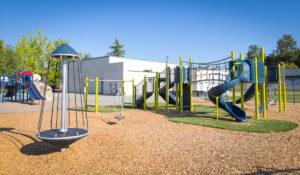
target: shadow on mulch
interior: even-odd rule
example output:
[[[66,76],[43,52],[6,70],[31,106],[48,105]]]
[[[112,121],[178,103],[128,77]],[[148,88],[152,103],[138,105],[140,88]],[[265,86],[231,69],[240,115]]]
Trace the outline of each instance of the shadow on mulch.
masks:
[[[8,138],[20,151],[22,153],[26,155],[34,155],[38,156],[39,155],[43,155],[53,153],[59,151],[58,149],[46,143],[42,142],[38,140],[34,137],[33,136],[22,133],[15,130],[15,128],[7,127],[5,128],[0,128],[0,133]],[[24,145],[19,139],[14,136],[15,135],[19,135],[23,136],[27,138],[28,138],[34,142],[26,145]],[[21,148],[17,145],[20,144],[21,146]],[[6,134],[8,133],[12,133],[10,134]],[[13,135],[11,135],[11,134],[15,134]]]
[[[279,174],[277,173],[283,174],[281,173],[285,174],[287,173],[296,174],[300,174],[300,168],[283,169],[268,168],[258,167],[257,167],[257,171],[256,172],[243,174],[244,175],[264,175]]]
[[[25,145],[20,149],[21,153],[25,154],[26,155],[34,155],[36,156],[50,154],[55,152],[59,152],[60,151],[56,148],[46,143],[39,141],[35,141],[35,142]]]

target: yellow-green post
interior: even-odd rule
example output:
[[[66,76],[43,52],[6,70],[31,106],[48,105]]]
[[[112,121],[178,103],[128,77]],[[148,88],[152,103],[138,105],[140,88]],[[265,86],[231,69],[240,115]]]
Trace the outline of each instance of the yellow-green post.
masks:
[[[179,90],[179,97],[180,95],[179,101],[180,99],[179,103],[180,107],[178,108],[180,108],[180,112],[183,112],[183,74],[182,69],[183,71],[182,61],[182,57],[180,57],[180,75]]]
[[[169,111],[169,71],[168,64],[166,64],[166,93],[165,91],[166,101],[165,99],[166,103],[166,106],[165,107],[166,111]]]
[[[155,81],[155,99],[154,97],[155,100],[155,104],[154,102],[155,106],[155,109],[158,109],[158,92],[159,88],[158,75],[159,77],[158,72],[156,72]]]
[[[216,118],[218,122],[219,120],[219,97],[216,97]]]
[[[97,114],[98,110],[98,86],[99,80],[98,75],[95,80],[95,111]]]
[[[282,112],[282,90],[281,75],[281,66],[282,65],[278,64],[278,84],[279,88],[278,89],[279,93],[278,91],[279,99],[279,112]]]
[[[286,111],[286,101],[287,103],[286,94],[286,83],[287,82],[283,81],[283,99],[284,97],[283,104],[283,110]],[[283,66],[283,70],[285,71],[285,63]]]
[[[86,111],[88,111],[88,101],[89,87],[89,79],[90,78],[86,77],[86,83],[85,81],[86,86],[85,84],[86,90],[85,99],[86,105],[85,108],[86,106]]]
[[[258,91],[259,93],[258,84],[258,59],[259,58],[255,57],[255,62],[254,60],[255,64],[255,113],[256,119],[259,119],[259,95]]]
[[[135,89],[134,78],[132,81],[132,108],[136,107],[135,106]]]
[[[175,88],[176,92],[176,109],[179,109],[179,84],[176,84],[175,86],[176,90]]]
[[[241,105],[241,109],[244,110],[244,83],[241,82],[240,85],[240,91]],[[242,57],[242,53],[240,53],[240,60],[241,62],[243,58]]]
[[[265,68],[265,58],[264,49],[262,46],[261,51],[261,59],[263,63],[264,68],[263,69],[263,73],[264,79],[262,87],[262,95],[261,93],[263,100],[262,98],[263,108],[263,119],[266,119],[267,115],[267,110],[266,95],[266,80],[265,76],[266,78],[265,71],[266,73]]]
[[[234,104],[236,104],[236,91],[235,87],[233,87],[232,94],[233,105]],[[231,58],[233,62],[235,59],[235,55],[234,51],[231,51]],[[233,64],[232,71],[233,76],[235,79],[235,67]]]
[[[193,89],[192,78],[190,83],[189,81],[189,83],[190,87],[189,85],[190,90],[189,88],[190,92],[190,111],[193,112]],[[190,76],[192,76],[192,58],[190,58],[189,63]]]
[[[143,108],[145,111],[147,107],[146,104],[146,85],[147,87],[146,80],[146,75],[144,75],[144,80],[143,93]]]
[[[125,87],[124,84],[125,86],[125,81],[123,79],[122,81],[122,96],[125,96]]]

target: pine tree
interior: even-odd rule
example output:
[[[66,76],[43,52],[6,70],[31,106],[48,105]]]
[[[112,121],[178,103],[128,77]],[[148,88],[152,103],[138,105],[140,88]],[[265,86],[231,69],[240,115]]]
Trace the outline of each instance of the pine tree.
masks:
[[[112,52],[108,53],[109,56],[111,56],[124,57],[125,55],[124,45],[121,44],[118,39],[115,39],[114,43],[113,44],[110,48],[112,49]]]

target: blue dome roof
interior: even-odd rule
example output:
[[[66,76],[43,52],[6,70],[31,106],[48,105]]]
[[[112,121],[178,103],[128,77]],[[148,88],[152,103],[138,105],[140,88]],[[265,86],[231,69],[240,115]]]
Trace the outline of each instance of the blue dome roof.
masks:
[[[79,55],[72,47],[67,44],[64,44],[54,50],[50,55],[51,55],[51,57],[57,58],[64,57],[62,58],[71,57],[74,58],[72,57],[78,58],[79,56]]]

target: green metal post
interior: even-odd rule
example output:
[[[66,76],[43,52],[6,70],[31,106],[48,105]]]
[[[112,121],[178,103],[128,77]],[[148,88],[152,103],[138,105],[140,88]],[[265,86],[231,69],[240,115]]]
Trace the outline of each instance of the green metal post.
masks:
[[[159,88],[158,75],[159,77],[158,72],[156,72],[155,83],[155,99],[154,97],[155,100],[155,104],[154,102],[155,106],[155,109],[158,109],[158,94]]]
[[[143,108],[145,111],[147,107],[146,104],[146,99],[147,101],[146,96],[146,89],[147,91],[146,85],[147,87],[146,80],[146,75],[144,75],[144,80],[143,93]]]
[[[266,98],[266,81],[265,76],[266,78],[265,72],[265,68],[264,63],[265,65],[265,59],[264,48],[261,48],[261,59],[263,63],[264,69],[263,68],[263,73],[264,79],[262,87],[262,92],[261,97],[262,95],[263,110],[264,110],[263,113],[263,119],[266,119],[267,115],[267,109],[266,105],[267,107]]]
[[[268,79],[267,81],[268,77],[268,73],[267,69],[268,71],[267,66],[264,66],[264,73],[265,87],[265,95],[266,93],[265,98],[265,102],[264,102],[266,105],[266,110],[268,110],[268,96],[267,93],[268,95],[267,90],[267,83]]]
[[[279,99],[279,112],[282,112],[282,89],[281,74],[281,66],[282,65],[278,64],[278,84],[279,88],[278,89],[279,93],[278,91]]]
[[[134,78],[132,81],[132,108],[135,108],[135,89]]]
[[[219,120],[219,97],[216,97],[216,118],[218,122]]]
[[[85,107],[87,112],[88,110],[88,101],[89,87],[89,79],[90,78],[86,77],[86,86],[85,87],[86,91],[85,98],[86,106]]]
[[[126,81],[122,80],[122,96],[125,96],[125,82]]]
[[[259,118],[259,95],[258,91],[259,93],[258,84],[258,60],[256,56],[255,58],[255,114],[257,121]]]
[[[176,96],[176,109],[179,110],[179,84],[177,83],[175,84]]]
[[[99,101],[98,96],[98,86],[99,80],[98,75],[95,80],[95,112],[98,113],[98,99]]]
[[[240,91],[241,105],[241,109],[244,110],[244,83],[241,82],[240,85]],[[240,53],[240,60],[241,62],[243,58],[242,57],[242,53]]]
[[[183,112],[183,74],[182,69],[183,71],[182,61],[182,57],[180,57],[180,75],[179,90],[180,99],[179,103],[180,107],[180,112]]]
[[[190,88],[189,86],[190,90],[190,111],[193,112],[194,111],[193,106],[193,88],[192,79],[191,77],[191,82],[189,82]],[[189,73],[192,78],[192,58],[190,58],[189,63],[189,68],[190,72]]]
[[[284,97],[283,102],[283,110],[286,111],[286,101],[287,103],[286,94],[286,82],[284,79],[283,84],[283,99]],[[283,64],[283,70],[285,73],[285,64]]]
[[[235,87],[233,87],[232,92],[232,96],[233,104],[236,104],[236,91]],[[231,58],[233,62],[235,60],[234,56],[235,57],[234,51],[231,52]],[[235,78],[236,74],[235,76],[235,65],[233,65],[232,70],[233,77]]]
[[[165,107],[166,111],[169,111],[169,70],[167,62],[166,64],[166,90],[165,94],[166,98],[166,106]]]

